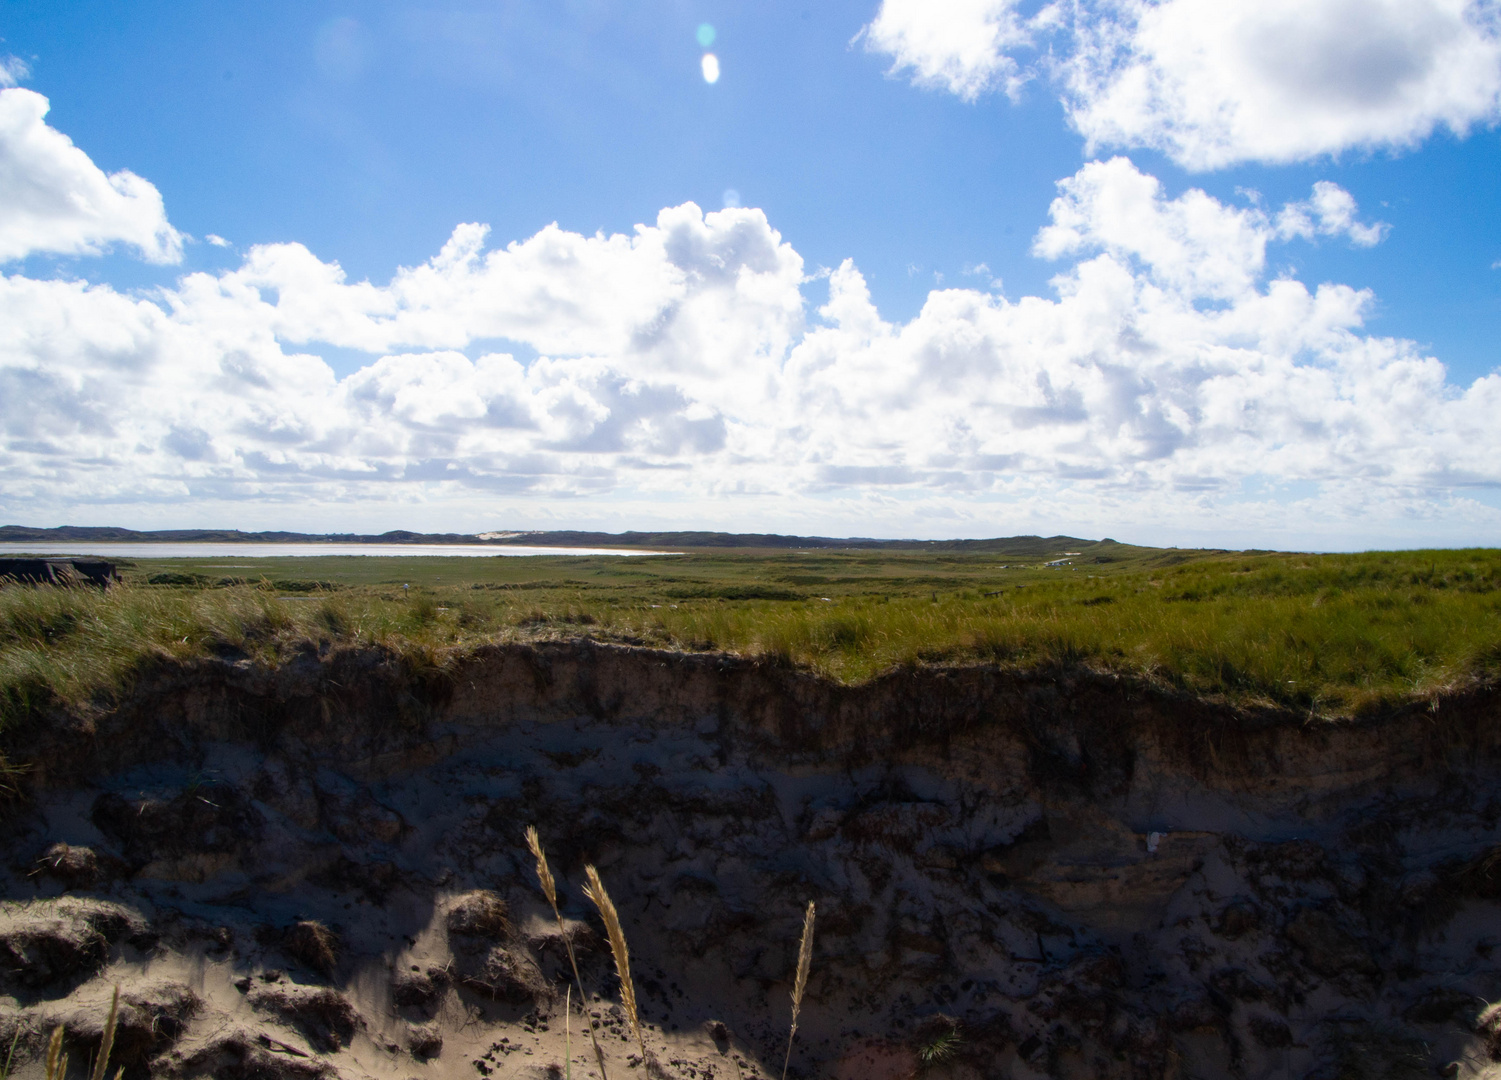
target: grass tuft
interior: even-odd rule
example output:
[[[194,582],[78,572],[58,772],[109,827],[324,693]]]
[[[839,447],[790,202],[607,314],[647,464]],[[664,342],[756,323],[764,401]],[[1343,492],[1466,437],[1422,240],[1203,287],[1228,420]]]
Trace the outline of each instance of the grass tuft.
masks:
[[[955,1057],[963,1041],[960,1035],[958,1023],[951,1018],[943,1016],[935,1018],[935,1022],[924,1031],[920,1033],[915,1053],[921,1067],[927,1069],[942,1065]]]

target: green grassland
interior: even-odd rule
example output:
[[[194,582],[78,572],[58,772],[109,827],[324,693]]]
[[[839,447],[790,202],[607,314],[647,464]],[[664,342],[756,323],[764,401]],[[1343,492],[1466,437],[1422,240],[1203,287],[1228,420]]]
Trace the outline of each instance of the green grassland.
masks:
[[[1070,543],[1067,553],[1020,541],[1010,548],[983,552],[699,549],[668,555],[633,556],[212,558],[133,561],[122,566],[125,582],[107,591],[11,585],[0,588],[0,726],[50,701],[108,700],[153,658],[219,656],[272,664],[309,645],[381,644],[440,664],[453,650],[488,642],[582,637],[681,650],[721,650],[801,665],[842,681],[859,682],[900,664],[984,662],[1032,669],[1076,665],[1123,673],[1240,703],[1273,704],[1325,717],[1434,693],[1501,674],[1501,551],[1489,549],[1329,555],[1148,549],[1106,542]]]

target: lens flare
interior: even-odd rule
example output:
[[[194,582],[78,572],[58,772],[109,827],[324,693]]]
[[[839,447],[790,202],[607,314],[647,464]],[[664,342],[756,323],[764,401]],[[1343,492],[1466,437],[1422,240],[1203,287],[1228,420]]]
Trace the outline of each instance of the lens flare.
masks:
[[[710,84],[716,83],[720,77],[720,65],[717,57],[712,53],[704,53],[701,62],[701,67],[704,80]]]
[[[697,41],[701,48],[708,49],[713,45],[716,38],[716,32],[714,27],[708,23],[703,23],[698,26],[696,34]]]

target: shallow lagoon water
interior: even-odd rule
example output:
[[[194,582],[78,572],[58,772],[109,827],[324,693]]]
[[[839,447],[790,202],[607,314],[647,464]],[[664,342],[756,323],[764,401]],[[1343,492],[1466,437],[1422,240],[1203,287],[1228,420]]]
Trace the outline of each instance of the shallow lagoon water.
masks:
[[[8,543],[0,543],[0,555],[17,554],[56,556],[87,556],[172,559],[217,557],[229,559],[238,558],[345,556],[420,557],[559,556],[636,556],[670,554],[660,551],[584,548],[474,545],[321,543],[188,542],[58,543]]]

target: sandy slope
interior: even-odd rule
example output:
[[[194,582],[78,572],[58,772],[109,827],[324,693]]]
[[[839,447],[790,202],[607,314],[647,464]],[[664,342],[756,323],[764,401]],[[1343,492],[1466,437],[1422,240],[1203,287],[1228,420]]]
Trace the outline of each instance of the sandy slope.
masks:
[[[864,1080],[904,1077],[1403,1077],[1493,1074],[1487,1004],[1501,996],[1500,698],[1482,689],[1426,708],[1333,727],[1275,714],[1244,715],[1090,674],[1021,677],[990,669],[902,673],[857,690],[737,660],[569,644],[487,650],[442,671],[415,671],[380,653],[311,656],[271,674],[229,661],[156,672],[124,706],[94,715],[55,716],[12,738],[31,752],[30,801],[11,808],[1,851],[0,1038],[22,1029],[19,1076],[37,1075],[43,1033],[64,1022],[83,1061],[117,983],[126,1003],[115,1059],[130,1075],[460,1077],[564,1074],[564,940],[537,890],[521,831],[536,823],[552,852],[590,999],[570,1020],[573,1075],[597,1073],[581,1024],[597,1023],[611,1076],[739,1077],[779,1075],[802,905],[818,902],[817,949],[792,1072]],[[647,1025],[647,1064],[626,1029],[599,926],[579,891],[585,861],[596,862],[622,911]],[[917,1054],[955,1031],[951,1054],[929,1066]]]

